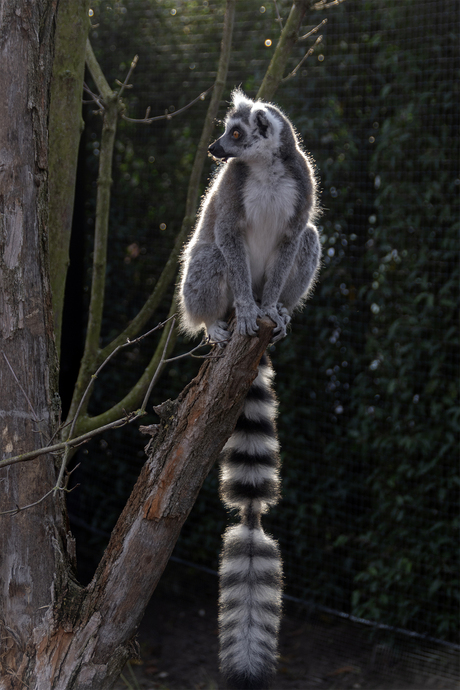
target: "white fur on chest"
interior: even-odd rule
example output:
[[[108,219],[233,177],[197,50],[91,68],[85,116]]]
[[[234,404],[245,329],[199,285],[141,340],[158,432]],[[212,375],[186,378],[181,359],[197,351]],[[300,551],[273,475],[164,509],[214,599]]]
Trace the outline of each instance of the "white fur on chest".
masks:
[[[275,258],[277,245],[285,232],[287,223],[294,213],[297,191],[295,181],[284,174],[284,170],[280,161],[278,166],[255,167],[251,166],[249,175],[245,184],[243,198],[246,220],[246,244],[248,249],[252,281],[253,287],[261,287],[267,270]]]

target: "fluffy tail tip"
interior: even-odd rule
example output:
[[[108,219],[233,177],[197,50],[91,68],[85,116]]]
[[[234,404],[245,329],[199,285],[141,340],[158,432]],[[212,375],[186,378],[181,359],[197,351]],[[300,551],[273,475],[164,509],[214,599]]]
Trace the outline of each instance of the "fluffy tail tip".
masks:
[[[266,672],[256,675],[251,675],[244,673],[238,673],[240,672],[226,674],[224,673],[224,677],[225,677],[228,690],[269,690],[270,687],[273,680],[274,672]]]

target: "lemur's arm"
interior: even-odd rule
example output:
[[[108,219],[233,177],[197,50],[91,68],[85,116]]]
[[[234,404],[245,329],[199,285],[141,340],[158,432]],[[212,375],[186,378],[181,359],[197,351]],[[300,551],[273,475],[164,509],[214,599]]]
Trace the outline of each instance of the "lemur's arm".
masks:
[[[289,235],[285,235],[278,246],[276,259],[272,264],[271,268],[267,276],[263,291],[261,308],[264,313],[273,318],[272,313],[276,309],[283,286],[292,267],[299,248],[300,234],[297,232]]]
[[[293,266],[299,251],[300,240],[302,235],[302,228],[298,223],[287,230],[281,240],[277,248],[277,256],[266,276],[266,281],[263,290],[262,297],[261,310],[263,314],[268,316],[277,324],[274,330],[273,339],[274,342],[286,336],[286,327],[290,321],[289,313],[285,305],[280,302],[280,296],[284,286]]]
[[[257,318],[263,315],[262,311],[258,308],[254,300],[252,289],[249,263],[247,253],[239,220],[235,215],[228,213],[225,220],[221,219],[217,224],[216,243],[225,259],[228,269],[228,276],[229,284],[233,294],[235,307],[237,324],[236,328],[239,333],[252,336],[257,334],[258,328],[256,322]]]
[[[290,320],[290,314],[301,301],[308,291],[310,285],[316,274],[320,259],[321,251],[318,233],[313,224],[309,223],[300,230],[298,226],[294,229],[293,234],[285,236],[279,245],[277,258],[267,276],[262,297],[261,310],[278,324],[274,331],[274,341],[286,336],[286,327]]]

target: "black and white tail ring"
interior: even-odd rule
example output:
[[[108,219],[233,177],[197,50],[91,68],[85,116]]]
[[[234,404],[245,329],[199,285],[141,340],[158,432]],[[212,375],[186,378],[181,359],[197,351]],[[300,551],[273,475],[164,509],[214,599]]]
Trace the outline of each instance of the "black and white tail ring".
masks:
[[[282,567],[278,544],[265,534],[261,525],[261,515],[279,500],[279,450],[275,422],[277,411],[277,403],[271,384],[274,374],[269,358],[264,355],[259,366],[258,374],[249,391],[235,429],[223,450],[221,465],[221,496],[227,507],[239,510],[240,524],[229,528],[225,533],[220,568],[220,611],[219,616],[221,669],[231,690],[266,690],[276,669],[277,639],[281,609]]]

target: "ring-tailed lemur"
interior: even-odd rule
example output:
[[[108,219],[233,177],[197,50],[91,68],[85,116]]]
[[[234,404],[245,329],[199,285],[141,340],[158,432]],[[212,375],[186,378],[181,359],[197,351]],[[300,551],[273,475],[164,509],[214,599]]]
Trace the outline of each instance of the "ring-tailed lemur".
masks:
[[[248,99],[239,89],[232,93],[232,106],[226,118],[224,134],[209,147],[211,155],[226,162],[219,169],[204,198],[195,231],[183,254],[180,296],[183,329],[191,335],[205,328],[211,340],[222,345],[230,337],[227,321],[231,312],[236,310],[236,331],[250,336],[257,335],[257,317],[267,314],[274,322],[273,341],[283,338],[293,310],[305,300],[317,272],[321,254],[318,233],[313,224],[317,210],[315,177],[310,159],[301,151],[297,137],[287,117],[274,105]],[[221,494],[225,504],[240,511],[241,523],[225,532],[220,571],[220,655],[222,672],[231,688],[267,688],[276,667],[277,636],[281,609],[281,560],[276,542],[262,531],[260,516],[279,499],[279,460],[275,421],[277,404],[271,385],[273,370],[268,357],[264,355],[234,431],[223,451],[221,469]]]

